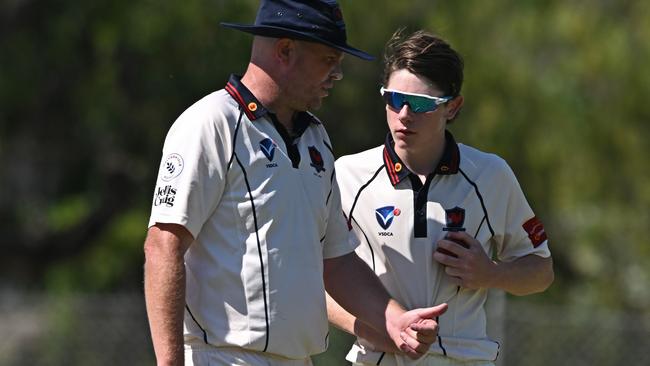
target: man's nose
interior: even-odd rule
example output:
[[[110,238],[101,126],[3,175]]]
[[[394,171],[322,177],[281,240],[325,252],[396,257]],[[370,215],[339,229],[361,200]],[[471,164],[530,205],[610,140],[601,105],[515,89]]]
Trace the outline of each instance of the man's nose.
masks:
[[[330,74],[331,78],[334,80],[340,80],[343,78],[343,74],[342,67],[341,63],[340,63],[336,65]]]

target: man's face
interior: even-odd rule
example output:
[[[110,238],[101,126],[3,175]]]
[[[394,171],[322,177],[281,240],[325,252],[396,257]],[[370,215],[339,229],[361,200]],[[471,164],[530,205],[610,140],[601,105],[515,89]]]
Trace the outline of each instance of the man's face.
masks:
[[[323,98],[329,95],[329,90],[334,86],[334,81],[342,79],[343,75],[341,67],[341,62],[343,58],[343,53],[333,48],[317,43],[299,41],[295,41],[295,52],[288,79],[284,92],[287,97],[291,108],[295,110],[315,110],[320,108]]]
[[[396,150],[419,151],[425,146],[444,143],[444,133],[447,122],[448,108],[447,104],[441,104],[435,111],[422,113],[414,113],[407,104],[397,110],[386,104],[386,113],[388,126],[395,143]],[[392,72],[385,88],[409,93],[422,94],[442,98],[443,94],[438,88],[425,78],[412,73],[405,69],[401,69]]]

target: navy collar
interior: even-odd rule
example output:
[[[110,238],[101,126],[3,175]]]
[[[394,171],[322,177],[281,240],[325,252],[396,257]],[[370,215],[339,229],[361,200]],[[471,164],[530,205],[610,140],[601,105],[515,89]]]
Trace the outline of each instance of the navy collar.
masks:
[[[233,74],[231,74],[228,82],[225,87],[226,90],[236,102],[240,105],[240,109],[243,110],[247,117],[252,121],[263,117],[268,111],[241,81],[241,77]]]
[[[241,81],[241,77],[237,75],[231,74],[229,80],[224,88],[239,105],[241,109],[252,122],[268,114],[272,121],[276,120],[275,115],[264,106]],[[299,111],[294,116],[294,133],[301,135],[311,123],[320,124],[320,121],[310,113],[305,111]]]
[[[394,151],[394,142],[390,133],[388,133],[385,141],[383,155],[385,168],[392,184],[395,186],[411,174],[413,174],[405,165]],[[449,131],[445,131],[445,148],[442,156],[436,168],[432,174],[449,175],[455,174],[459,172],[460,155],[459,148],[452,135]]]

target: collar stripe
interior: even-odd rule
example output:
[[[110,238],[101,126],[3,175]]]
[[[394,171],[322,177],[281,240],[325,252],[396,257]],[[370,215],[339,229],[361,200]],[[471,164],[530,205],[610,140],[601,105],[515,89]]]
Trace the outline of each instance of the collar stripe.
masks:
[[[393,186],[394,186],[413,174],[404,164],[394,150],[393,141],[392,136],[388,133],[385,142],[383,156],[387,173]],[[445,148],[438,164],[431,174],[448,175],[458,174],[460,165],[460,154],[458,145],[452,135],[449,131],[445,131]],[[398,172],[395,168],[397,163],[401,163],[401,168]]]
[[[228,82],[225,87],[226,91],[237,101],[241,108],[249,119],[250,120],[252,121],[256,119],[256,118],[248,109],[242,97],[234,86],[229,82]]]
[[[395,185],[399,182],[399,178],[396,173],[393,160],[390,157],[387,149],[385,147],[384,150],[384,161],[392,184]]]

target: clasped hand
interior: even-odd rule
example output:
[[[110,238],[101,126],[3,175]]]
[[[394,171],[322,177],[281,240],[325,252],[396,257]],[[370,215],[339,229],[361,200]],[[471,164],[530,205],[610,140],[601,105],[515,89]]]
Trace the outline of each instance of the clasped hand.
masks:
[[[436,341],[438,332],[438,324],[435,319],[447,310],[448,304],[444,303],[433,307],[420,309],[416,309],[396,315],[394,324],[388,324],[388,333],[398,349],[411,359],[418,359],[427,353],[431,344]]]
[[[496,268],[496,264],[489,258],[479,241],[469,235],[465,232],[449,232],[445,238],[438,241],[437,246],[438,250],[433,253],[434,259],[445,266],[445,271],[450,277],[451,282],[458,286],[471,289],[478,289],[491,287],[490,279],[494,278],[494,272]]]

